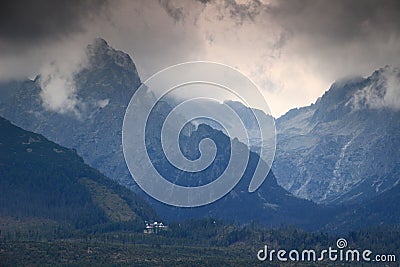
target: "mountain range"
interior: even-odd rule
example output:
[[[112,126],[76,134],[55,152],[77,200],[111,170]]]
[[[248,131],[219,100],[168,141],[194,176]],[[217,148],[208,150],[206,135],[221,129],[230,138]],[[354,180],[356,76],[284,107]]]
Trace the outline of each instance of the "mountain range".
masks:
[[[343,79],[334,83],[329,90],[312,105],[305,107],[292,109],[284,115],[275,120],[277,139],[277,146],[273,166],[273,170],[280,185],[298,197],[311,200],[317,203],[328,205],[360,203],[364,201],[375,197],[397,185],[400,180],[400,107],[398,103],[399,95],[400,73],[398,69],[387,66],[376,71],[368,78],[356,77]],[[250,133],[249,142],[252,150],[256,152],[258,147],[262,146],[256,133],[258,125],[252,112],[260,114],[264,111],[248,108],[240,102],[226,101],[225,104],[229,105],[241,117]],[[199,109],[214,109],[217,104],[211,102],[203,104]],[[219,130],[218,125],[208,124]]]
[[[129,55],[111,48],[102,38],[87,47],[88,64],[75,75],[76,96],[80,104],[79,114],[55,112],[46,108],[41,97],[40,75],[34,80],[15,81],[0,84],[0,115],[17,125],[32,132],[36,132],[61,145],[77,151],[88,164],[119,183],[133,190],[150,203],[161,217],[171,221],[209,216],[242,223],[257,221],[265,225],[293,224],[315,229],[331,224],[332,229],[341,222],[347,222],[355,211],[365,216],[379,214],[383,216],[381,220],[370,220],[374,223],[389,223],[393,218],[381,199],[398,200],[397,188],[399,173],[399,114],[397,110],[383,101],[388,91],[388,75],[399,72],[390,68],[381,69],[368,78],[354,78],[336,83],[312,106],[292,110],[276,120],[277,136],[277,150],[273,168],[260,188],[255,193],[249,193],[248,188],[255,166],[260,160],[257,151],[258,140],[250,140],[252,145],[249,162],[242,179],[230,193],[214,203],[198,208],[177,208],[163,204],[150,198],[137,187],[126,166],[122,151],[121,134],[123,117],[130,99],[141,83],[136,67]],[[221,131],[202,123],[193,128],[189,134],[179,137],[183,150],[189,158],[197,158],[199,139],[212,138],[218,146],[217,161],[212,164],[201,177],[176,170],[166,160],[161,151],[159,140],[160,124],[172,106],[161,102],[156,111],[149,138],[153,139],[149,146],[156,167],[173,181],[186,185],[201,185],[217,177],[229,159],[228,143],[232,141],[245,153],[250,149],[238,140],[231,140]],[[227,102],[232,108],[246,117],[250,109],[237,102]],[[247,117],[245,125],[251,128],[255,126],[251,118]],[[360,221],[354,225],[354,228],[369,222]],[[358,204],[364,201],[370,201],[368,207]]]
[[[320,209],[313,203],[293,196],[277,184],[275,177],[271,171],[265,182],[257,192],[250,194],[247,189],[255,165],[259,160],[258,154],[252,153],[248,168],[237,187],[223,198],[213,204],[198,208],[177,208],[162,204],[150,198],[138,188],[127,169],[122,152],[121,135],[122,123],[126,108],[130,99],[140,84],[140,80],[133,62],[126,53],[112,49],[103,39],[96,39],[94,43],[87,47],[88,65],[76,74],[75,81],[77,89],[77,98],[82,104],[79,117],[72,113],[60,113],[46,109],[41,97],[40,76],[33,80],[3,84],[0,89],[1,95],[0,114],[17,125],[30,131],[37,132],[62,145],[76,150],[88,164],[125,186],[135,191],[152,204],[160,216],[169,220],[215,216],[222,219],[244,223],[255,221],[268,225],[292,224],[311,225],[316,225],[314,218]],[[229,138],[221,132],[205,126],[200,126],[185,142],[189,152],[198,145],[199,137],[214,136],[218,143],[222,143],[225,147],[229,142]],[[153,124],[154,130],[148,132],[155,133],[169,111],[170,105],[160,103]],[[159,168],[174,179],[181,176],[180,172],[174,169],[167,163],[160,161]],[[213,164],[203,176],[209,179],[223,170],[224,164]],[[159,150],[160,146],[155,145],[150,146],[149,151],[155,151],[150,155],[157,160],[161,154]],[[222,148],[220,156],[222,162],[229,160],[230,153]],[[193,186],[202,180],[191,177]],[[244,152],[248,150],[246,146],[238,144]],[[155,141],[159,140],[160,136],[150,135]],[[106,104],[99,106],[99,100]],[[189,180],[181,180],[188,185]]]

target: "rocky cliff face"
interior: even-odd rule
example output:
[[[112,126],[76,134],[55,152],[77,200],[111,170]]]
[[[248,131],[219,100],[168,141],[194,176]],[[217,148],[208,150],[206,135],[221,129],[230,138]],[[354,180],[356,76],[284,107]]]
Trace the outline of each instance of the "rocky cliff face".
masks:
[[[369,78],[353,78],[334,83],[328,91],[313,105],[306,107],[292,110],[277,120],[277,151],[273,167],[275,173],[280,184],[295,195],[321,203],[360,202],[373,197],[391,188],[400,181],[400,115],[398,103],[400,92],[400,74],[398,69],[386,67],[374,72]]]

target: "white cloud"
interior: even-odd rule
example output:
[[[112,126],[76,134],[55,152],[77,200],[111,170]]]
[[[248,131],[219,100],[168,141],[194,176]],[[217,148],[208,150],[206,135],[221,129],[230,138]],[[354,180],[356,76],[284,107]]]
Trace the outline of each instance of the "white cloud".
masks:
[[[40,95],[43,101],[43,106],[48,110],[49,110],[61,113],[73,112],[76,114],[78,114],[77,106],[79,102],[76,97],[76,93],[75,84],[72,76],[68,74],[62,74],[59,70],[55,71],[54,70],[51,65],[49,69],[42,70],[42,76],[40,80],[40,85],[42,89]]]
[[[400,110],[400,74],[397,70],[397,72],[385,73],[386,77],[386,93],[384,97],[384,104],[388,107],[395,109]]]
[[[97,106],[101,108],[105,108],[109,103],[110,99],[101,99],[103,100],[98,100],[97,102]]]
[[[81,47],[80,42],[67,42],[55,48],[47,57],[48,64],[45,60],[39,70],[40,76],[39,83],[41,87],[40,95],[42,99],[43,106],[48,110],[64,114],[69,113],[73,114],[79,117],[84,106],[84,104],[78,99],[74,77],[81,69],[87,65],[87,59],[85,47]]]
[[[386,67],[381,70],[379,75],[367,86],[357,91],[352,98],[349,103],[356,110],[367,108],[373,109],[390,108],[396,110],[400,110],[400,74],[399,70],[395,68]]]

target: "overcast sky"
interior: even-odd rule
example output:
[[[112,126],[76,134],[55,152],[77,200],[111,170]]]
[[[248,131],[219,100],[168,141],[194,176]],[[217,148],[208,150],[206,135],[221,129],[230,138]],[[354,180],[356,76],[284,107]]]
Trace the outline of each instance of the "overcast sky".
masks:
[[[193,60],[208,60],[224,63],[237,68],[249,76],[260,88],[268,101],[273,115],[278,116],[293,108],[307,105],[315,101],[336,80],[347,76],[358,75],[366,76],[375,70],[388,64],[396,67],[400,65],[400,1],[369,0],[345,1],[318,1],[314,0],[294,1],[241,0],[201,1],[196,0],[176,1],[167,0],[105,1],[100,0],[82,1],[62,1],[41,0],[37,1],[0,1],[0,80],[6,80],[11,78],[32,77],[39,73],[53,72],[54,67],[65,76],[57,84],[68,81],[68,76],[82,65],[82,55],[85,47],[94,37],[103,37],[112,46],[130,54],[137,66],[142,80],[170,65]]]

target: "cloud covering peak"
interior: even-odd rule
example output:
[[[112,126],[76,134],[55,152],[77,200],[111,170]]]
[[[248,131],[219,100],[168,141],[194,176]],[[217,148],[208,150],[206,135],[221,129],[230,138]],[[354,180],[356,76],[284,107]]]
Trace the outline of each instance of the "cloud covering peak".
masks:
[[[368,85],[361,89],[356,91],[353,97],[349,103],[356,110],[367,108],[374,109],[389,108],[395,110],[400,110],[400,69],[387,66],[377,71],[370,77],[371,81]]]
[[[310,104],[326,90],[333,81],[345,76],[358,75],[365,76],[380,67],[388,64],[395,67],[400,66],[400,2],[396,0],[371,1],[357,0],[350,1],[286,0],[190,0],[186,1],[170,0],[123,0],[110,2],[101,0],[79,1],[60,1],[41,0],[32,2],[14,1],[3,1],[0,10],[0,80],[34,76],[53,62],[62,62],[62,54],[66,58],[75,53],[79,54],[94,37],[101,36],[112,46],[129,54],[134,59],[140,75],[143,80],[164,68],[179,63],[196,60],[216,61],[235,67],[247,75],[260,87],[269,103],[274,116],[279,116],[291,108]]]

